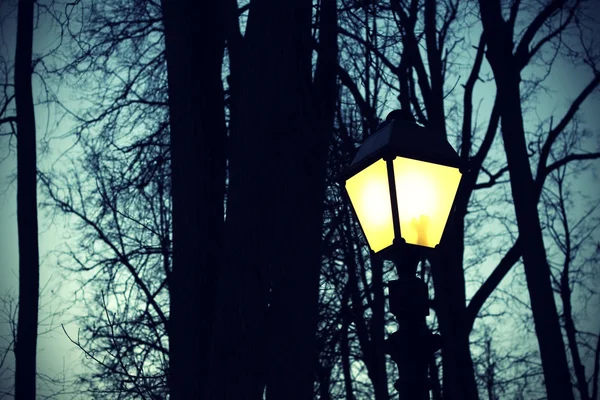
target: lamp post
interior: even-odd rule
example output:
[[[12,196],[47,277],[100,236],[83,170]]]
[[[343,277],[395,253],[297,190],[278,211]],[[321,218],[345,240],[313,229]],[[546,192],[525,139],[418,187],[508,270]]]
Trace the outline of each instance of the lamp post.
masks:
[[[428,361],[432,353],[438,350],[441,342],[439,335],[432,335],[426,324],[426,317],[429,313],[427,285],[415,275],[417,266],[422,257],[437,247],[440,242],[462,178],[460,158],[445,138],[426,128],[416,124],[411,114],[400,109],[390,113],[384,123],[362,144],[344,176],[346,192],[374,257],[395,261],[398,279],[389,282],[390,309],[398,321],[399,329],[385,341],[385,350],[398,366],[399,379],[395,385],[401,400],[429,400],[428,373]]]

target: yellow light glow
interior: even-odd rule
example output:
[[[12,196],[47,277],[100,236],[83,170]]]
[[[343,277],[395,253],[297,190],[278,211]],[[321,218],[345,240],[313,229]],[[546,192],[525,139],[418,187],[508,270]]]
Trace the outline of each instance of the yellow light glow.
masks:
[[[393,162],[398,204],[401,234],[407,243],[429,247],[434,247],[439,243],[457,191],[461,176],[459,169],[405,158],[397,157]]]
[[[389,246],[393,243],[394,236],[392,215],[390,195],[386,162],[383,160],[379,160],[356,175],[346,181],[346,189],[365,235],[372,251],[377,252]]]

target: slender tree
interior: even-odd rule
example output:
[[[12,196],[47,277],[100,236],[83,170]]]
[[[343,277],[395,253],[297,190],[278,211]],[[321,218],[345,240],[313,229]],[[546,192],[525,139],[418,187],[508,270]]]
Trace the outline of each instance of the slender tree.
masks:
[[[19,245],[19,304],[17,334],[15,346],[16,365],[15,380],[15,398],[19,400],[33,400],[36,396],[36,355],[38,318],[39,262],[37,207],[36,172],[36,132],[32,85],[33,65],[32,61],[34,0],[19,0],[18,11],[15,62],[15,93],[17,136],[17,214]]]
[[[562,338],[557,309],[552,289],[550,270],[546,254],[537,207],[534,180],[529,161],[523,118],[521,84],[521,70],[544,44],[563,31],[573,17],[579,1],[567,4],[567,1],[556,0],[546,4],[535,16],[518,43],[514,47],[514,25],[521,2],[513,2],[508,19],[504,19],[500,1],[479,1],[483,27],[488,41],[487,58],[493,71],[498,93],[499,107],[502,123],[502,133],[511,181],[510,180],[517,221],[522,242],[521,248],[534,320],[549,399],[574,399],[573,395],[564,343]],[[537,43],[532,41],[544,24],[564,9],[567,15],[557,28],[541,38]],[[557,126],[550,135],[558,135]],[[594,81],[600,80],[597,72]],[[552,139],[547,142],[549,148],[552,144]]]

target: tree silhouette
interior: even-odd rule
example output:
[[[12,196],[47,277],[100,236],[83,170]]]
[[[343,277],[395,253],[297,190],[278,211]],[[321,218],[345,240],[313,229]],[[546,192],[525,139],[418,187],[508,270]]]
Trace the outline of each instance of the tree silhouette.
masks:
[[[573,255],[565,239],[540,220],[535,229],[521,220],[521,207],[508,190],[509,184],[527,187],[526,212],[548,217],[556,232],[575,232],[556,199],[544,193],[559,189],[555,174],[598,157],[575,146],[557,152],[567,131],[580,138],[574,115],[598,84],[593,79],[548,134],[544,120],[531,131],[523,126],[519,163],[508,157],[510,142],[495,135],[508,124],[507,110],[519,102],[522,114],[534,108],[544,75],[502,85],[495,75],[511,58],[501,57],[494,68],[494,45],[477,7],[467,1],[313,2],[254,1],[240,4],[233,0],[209,6],[188,3],[111,1],[93,6],[85,2],[67,6],[74,53],[66,53],[67,67],[59,71],[64,81],[81,83],[93,101],[87,112],[68,110],[78,123],[74,131],[78,140],[71,170],[42,176],[52,203],[77,219],[76,243],[60,262],[82,273],[82,299],[91,310],[81,318],[81,337],[67,333],[95,362],[82,382],[96,397],[139,398],[178,397],[304,399],[312,397],[390,399],[396,368],[383,356],[382,343],[395,324],[386,311],[386,282],[394,278],[394,266],[371,258],[356,221],[343,198],[337,178],[358,147],[396,103],[412,111],[418,121],[449,138],[469,165],[440,254],[423,262],[422,276],[429,286],[434,314],[429,325],[444,338],[442,353],[429,360],[434,399],[466,399],[544,395],[539,355],[525,344],[507,349],[498,336],[511,336],[489,318],[521,322],[522,335],[528,335],[532,313],[538,326],[540,312],[553,320],[553,335],[537,332],[546,377],[563,362],[561,375],[568,378],[567,356],[548,367],[546,344],[560,342],[562,322],[578,390],[593,398],[597,370],[580,368],[597,354],[597,333],[584,334],[576,324],[580,303],[571,301],[579,274],[574,274]],[[554,53],[566,29],[585,29],[570,12],[582,12],[581,3],[551,4],[565,19],[550,18],[540,26],[538,5],[515,2],[506,12],[527,29],[541,29],[538,37],[504,35],[530,41],[524,48],[545,55]],[[537,274],[531,298],[554,297],[563,313],[546,313],[546,306],[521,297],[519,259],[528,251],[537,251]],[[593,71],[593,47],[576,43],[561,58],[585,54]],[[535,65],[535,56],[512,66],[513,79]],[[555,249],[564,249],[569,263],[555,266]],[[537,166],[528,178],[512,178],[531,163]],[[518,91],[508,106],[503,90]],[[531,283],[531,257],[525,257],[526,274]],[[547,393],[571,389],[569,381]],[[82,9],[88,18],[80,25],[76,17]],[[198,24],[198,15],[209,15],[207,23]],[[538,249],[529,244],[534,230]],[[586,253],[594,242],[586,239]],[[479,272],[484,264],[492,273]]]
[[[518,43],[513,49],[513,35],[514,23],[519,7],[518,1],[512,6],[509,20],[502,17],[500,2],[480,2],[482,21],[488,42],[487,58],[492,68],[497,86],[504,144],[511,180],[511,185],[519,231],[522,236],[522,251],[533,313],[549,399],[572,399],[573,395],[556,306],[551,286],[550,271],[546,255],[538,213],[534,182],[528,156],[521,105],[520,78],[521,70],[544,44],[563,31],[577,11],[578,2],[569,5],[564,1],[553,1],[540,10],[533,19]],[[564,21],[536,42],[532,42],[538,31],[548,19],[557,14],[563,7],[567,15]],[[543,147],[541,157],[543,167],[550,148],[566,124],[573,117],[567,114],[558,126],[553,127]],[[584,92],[589,92],[600,83],[600,75],[596,72],[595,76]]]
[[[33,65],[32,60],[34,1],[18,1],[18,12],[15,59],[14,88],[17,134],[17,212],[19,243],[19,302],[16,340],[14,346],[16,362],[15,379],[15,399],[34,399],[36,395],[36,358],[39,282],[39,251],[38,242],[36,156],[36,133],[32,84]]]
[[[168,79],[169,124],[170,128],[173,261],[171,270],[167,278],[171,302],[167,329],[169,333],[169,385],[172,400],[204,397],[211,370],[209,360],[215,313],[218,274],[223,268],[224,236],[225,151],[226,135],[223,89],[221,78],[225,35],[223,2],[199,3],[195,1],[179,2],[164,0],[162,6]],[[211,23],[198,23],[197,16],[205,13],[211,16]],[[198,69],[194,48],[202,53],[202,68]]]

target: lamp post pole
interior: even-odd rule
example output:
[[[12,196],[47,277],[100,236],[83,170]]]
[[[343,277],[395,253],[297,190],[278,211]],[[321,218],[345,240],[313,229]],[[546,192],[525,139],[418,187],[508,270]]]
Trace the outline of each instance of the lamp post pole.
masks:
[[[440,337],[431,333],[426,324],[426,317],[429,313],[428,290],[426,284],[416,276],[416,270],[422,254],[417,247],[401,244],[395,252],[394,258],[398,275],[398,279],[389,282],[389,292],[390,308],[399,325],[398,331],[390,335],[385,344],[385,351],[397,365],[399,377],[394,386],[399,393],[400,400],[429,400],[428,362],[432,352],[439,349]]]

